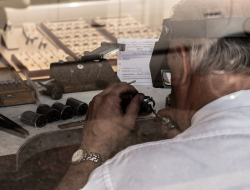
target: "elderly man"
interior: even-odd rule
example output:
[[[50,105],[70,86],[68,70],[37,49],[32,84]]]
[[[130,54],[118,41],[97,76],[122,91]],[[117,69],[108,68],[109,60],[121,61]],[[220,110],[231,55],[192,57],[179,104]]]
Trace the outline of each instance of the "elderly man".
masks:
[[[192,39],[172,39],[168,56],[168,62],[172,77],[171,109],[166,109],[159,111],[160,115],[169,116],[179,124],[180,134],[173,138],[161,141],[142,144],[130,147],[120,153],[100,166],[98,165],[108,158],[115,147],[124,141],[133,127],[144,95],[137,92],[135,88],[125,83],[111,85],[91,101],[83,134],[82,150],[76,154],[73,160],[76,164],[71,166],[67,174],[57,189],[82,189],[86,190],[117,189],[152,189],[156,190],[161,189],[250,189],[250,183],[250,97],[250,38],[231,38],[211,39],[200,38]],[[215,10],[222,17],[245,17],[250,15],[248,1],[195,0],[197,1],[186,0],[176,6],[171,20],[201,20]],[[120,105],[121,101],[120,94],[130,94],[133,98],[126,109],[126,113],[123,113]],[[89,153],[88,151],[95,153],[97,162],[80,160],[78,155]],[[169,134],[175,136],[179,130],[169,130]],[[93,156],[88,155],[89,159],[93,160]]]

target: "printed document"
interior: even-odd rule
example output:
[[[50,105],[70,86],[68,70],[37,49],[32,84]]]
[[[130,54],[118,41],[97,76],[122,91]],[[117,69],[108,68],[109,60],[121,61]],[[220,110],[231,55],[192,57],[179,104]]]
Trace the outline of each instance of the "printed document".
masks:
[[[118,52],[117,70],[117,74],[119,78],[122,82],[130,82],[134,80],[137,82],[132,84],[135,85],[152,85],[151,75],[149,67],[149,65],[154,47],[155,43],[159,40],[157,39],[118,39],[118,43],[125,44],[126,44],[126,50],[123,52]]]

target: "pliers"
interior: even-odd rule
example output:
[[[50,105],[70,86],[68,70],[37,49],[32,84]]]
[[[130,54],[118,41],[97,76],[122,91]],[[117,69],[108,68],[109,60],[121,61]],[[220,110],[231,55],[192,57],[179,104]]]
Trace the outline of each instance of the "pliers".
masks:
[[[0,130],[5,132],[16,136],[22,138],[27,138],[25,137],[29,135],[29,132],[14,122],[8,118],[1,114],[0,115]]]

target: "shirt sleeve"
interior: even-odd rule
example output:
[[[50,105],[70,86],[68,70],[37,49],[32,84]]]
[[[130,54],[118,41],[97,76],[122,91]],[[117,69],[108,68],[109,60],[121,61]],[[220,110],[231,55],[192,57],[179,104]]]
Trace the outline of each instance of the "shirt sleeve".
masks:
[[[99,190],[113,190],[110,178],[109,170],[108,169],[108,165],[106,165],[104,164],[93,171],[90,176],[86,185],[80,190],[94,190],[92,189]]]

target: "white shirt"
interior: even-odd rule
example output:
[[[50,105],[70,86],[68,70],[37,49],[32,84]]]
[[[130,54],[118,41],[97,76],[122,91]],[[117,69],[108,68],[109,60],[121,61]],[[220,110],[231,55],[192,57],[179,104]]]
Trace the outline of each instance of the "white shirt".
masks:
[[[191,127],[181,134],[172,139],[148,143],[132,146],[117,154],[114,158],[109,160],[104,164],[96,169],[91,175],[87,184],[82,190],[155,190],[168,189],[173,190],[178,189],[185,190],[218,189],[222,190],[245,189],[250,189],[250,90],[237,92],[223,97],[212,102],[200,109],[192,118]]]

